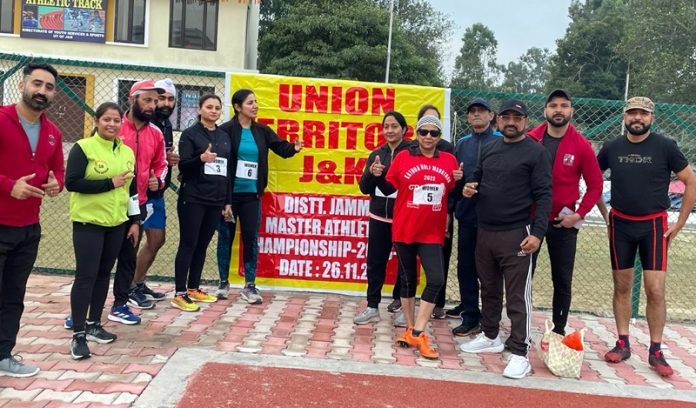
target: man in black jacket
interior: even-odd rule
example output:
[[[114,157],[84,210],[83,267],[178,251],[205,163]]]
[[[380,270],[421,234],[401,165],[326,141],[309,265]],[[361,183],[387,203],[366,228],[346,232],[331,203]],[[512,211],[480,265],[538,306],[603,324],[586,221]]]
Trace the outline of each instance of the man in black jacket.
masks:
[[[547,219],[551,206],[551,171],[549,155],[544,147],[526,137],[525,131],[528,125],[527,108],[522,101],[508,100],[502,103],[497,124],[504,137],[490,142],[482,148],[479,163],[472,177],[468,177],[462,193],[468,199],[476,195],[477,205],[478,230],[476,250],[476,266],[481,285],[482,315],[481,324],[482,332],[473,340],[461,345],[461,350],[470,353],[503,352],[504,346],[499,335],[503,298],[503,288],[505,288],[507,314],[511,321],[511,333],[506,343],[512,355],[503,373],[507,378],[523,378],[531,372],[531,366],[526,355],[531,344],[532,270],[532,254],[537,251],[547,228]]]
[[[171,182],[172,167],[177,165],[179,161],[179,155],[174,151],[173,140],[173,128],[169,118],[176,106],[177,91],[172,79],[167,78],[154,83],[159,88],[165,89],[165,93],[159,95],[155,112],[155,117],[152,121],[163,133],[166,151],[166,157],[168,164],[168,169],[165,182],[161,189],[155,191],[147,190],[148,200],[146,204],[146,218],[143,224],[143,228],[147,239],[144,246],[140,250],[137,256],[136,268],[134,278],[129,296],[130,303],[144,304],[148,301],[159,301],[165,298],[164,293],[154,291],[145,284],[145,277],[160,249],[165,244],[166,222],[166,211],[164,195]]]

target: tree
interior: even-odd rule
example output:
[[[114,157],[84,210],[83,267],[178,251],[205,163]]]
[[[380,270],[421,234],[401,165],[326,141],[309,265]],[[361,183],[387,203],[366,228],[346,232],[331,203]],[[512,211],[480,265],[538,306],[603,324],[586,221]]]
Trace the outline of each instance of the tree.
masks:
[[[504,79],[500,89],[505,92],[524,93],[544,93],[546,83],[549,78],[549,66],[551,54],[549,50],[544,48],[531,47],[520,57],[519,62],[512,61],[503,69]]]
[[[497,41],[493,32],[486,26],[480,23],[476,23],[465,30],[462,40],[462,46],[459,55],[456,57],[453,75],[450,86],[453,87],[471,89],[489,89],[494,87],[497,83],[501,68],[497,63]]]
[[[564,37],[558,40],[556,55],[551,58],[550,77],[546,90],[559,87],[566,89],[574,95],[588,97],[611,99],[623,99],[627,63],[615,51],[624,35],[628,13],[627,0],[599,0],[585,1],[584,4],[574,0],[569,9],[571,21]]]
[[[646,95],[656,100],[690,104],[696,102],[696,3],[692,0],[653,1],[647,0],[632,0],[624,36],[616,47],[617,53],[629,63],[630,81],[629,92],[633,95]]]
[[[387,50],[389,11],[374,0],[295,0],[283,2],[277,0],[266,4],[262,10],[262,20],[259,47],[259,67],[261,72],[274,74],[362,80],[380,82],[384,80]],[[400,27],[401,20],[397,14],[393,28],[390,82],[429,85],[442,85],[442,78],[440,64],[427,49],[418,49],[418,43],[412,42],[419,25],[413,25],[413,32],[407,32]]]

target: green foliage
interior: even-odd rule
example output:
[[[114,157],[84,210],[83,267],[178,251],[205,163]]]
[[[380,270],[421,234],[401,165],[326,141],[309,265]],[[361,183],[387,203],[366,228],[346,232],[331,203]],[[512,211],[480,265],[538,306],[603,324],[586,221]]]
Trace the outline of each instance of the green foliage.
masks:
[[[480,23],[476,23],[465,30],[462,40],[462,46],[460,52],[455,61],[455,65],[452,79],[450,85],[452,87],[471,89],[491,89],[495,86],[502,68],[497,63],[497,41],[493,32],[486,26]]]
[[[505,92],[524,93],[544,93],[546,84],[549,77],[549,66],[551,55],[550,50],[533,47],[529,49],[520,57],[519,62],[509,62],[507,66],[503,69],[504,79],[500,89]]]
[[[696,99],[696,2],[692,0],[655,1],[651,0],[632,0],[628,13],[628,23],[625,28],[625,34],[617,46],[617,53],[629,63],[631,76],[629,91],[631,95],[646,95],[658,101],[666,101],[680,103],[694,103]]]
[[[259,46],[259,69],[264,73],[286,75],[346,79],[380,82],[384,80],[387,52],[389,10],[374,0],[320,0],[316,1],[296,0],[282,2],[277,0],[267,3],[262,11],[262,25]],[[432,46],[426,46],[426,38],[420,38],[421,35],[430,35],[427,27],[417,22],[415,16],[404,12],[403,16],[397,13],[393,27],[390,82],[429,85],[442,85],[442,77],[438,54]],[[418,4],[421,0],[404,0],[405,5]]]
[[[558,87],[568,89],[573,95],[597,98],[623,99],[627,63],[615,51],[624,34],[628,16],[626,0],[595,0],[582,3],[576,0],[571,5],[569,13],[572,20],[564,37],[558,40],[556,55],[551,59],[550,78],[547,84],[547,90]]]

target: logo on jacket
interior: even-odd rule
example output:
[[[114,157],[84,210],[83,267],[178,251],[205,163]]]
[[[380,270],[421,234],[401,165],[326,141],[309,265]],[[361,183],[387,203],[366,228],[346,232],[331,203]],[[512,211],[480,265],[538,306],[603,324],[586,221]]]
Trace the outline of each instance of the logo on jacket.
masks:
[[[48,137],[48,143],[52,146],[54,146],[56,144],[56,140],[54,135],[53,134],[49,134]]]
[[[563,165],[568,166],[573,166],[575,158],[576,157],[572,154],[566,153],[563,158]]]
[[[94,163],[94,171],[100,174],[104,174],[109,170],[108,165],[105,161],[97,160]]]

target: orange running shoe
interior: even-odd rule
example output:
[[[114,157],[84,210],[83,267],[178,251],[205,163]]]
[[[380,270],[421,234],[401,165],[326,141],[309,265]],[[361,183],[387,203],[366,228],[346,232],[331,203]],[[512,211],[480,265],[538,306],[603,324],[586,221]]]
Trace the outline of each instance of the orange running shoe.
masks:
[[[435,350],[430,347],[429,342],[429,337],[422,331],[417,338],[410,337],[414,339],[418,342],[417,343],[418,351],[423,358],[430,359],[439,359],[439,353]]]
[[[408,326],[403,335],[396,340],[397,344],[405,348],[418,346],[418,339],[412,336],[412,333],[413,327]]]

